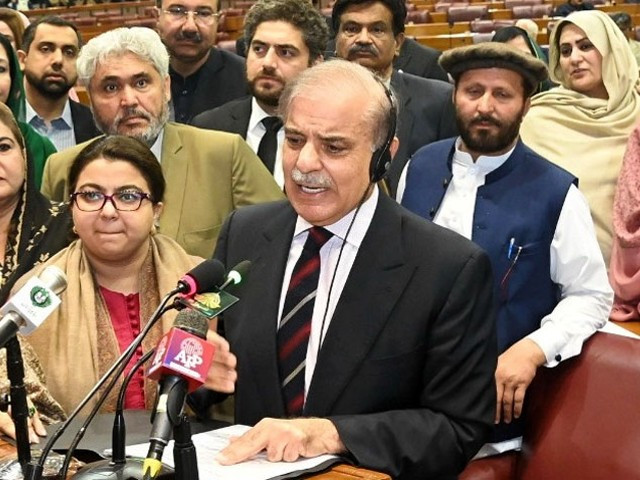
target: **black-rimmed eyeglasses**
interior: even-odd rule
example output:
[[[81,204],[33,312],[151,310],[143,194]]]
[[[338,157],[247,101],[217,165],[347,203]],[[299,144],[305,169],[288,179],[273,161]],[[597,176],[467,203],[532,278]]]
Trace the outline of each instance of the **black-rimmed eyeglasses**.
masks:
[[[109,199],[115,209],[119,211],[138,211],[144,199],[152,201],[151,196],[147,193],[135,191],[123,191],[108,195],[98,191],[81,191],[70,194],[70,203],[75,203],[79,210],[87,212],[93,212],[101,210]]]

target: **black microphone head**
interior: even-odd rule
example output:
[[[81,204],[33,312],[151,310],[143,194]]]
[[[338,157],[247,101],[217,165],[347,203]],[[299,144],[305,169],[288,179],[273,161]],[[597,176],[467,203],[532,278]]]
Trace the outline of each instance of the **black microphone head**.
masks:
[[[225,267],[219,260],[213,259],[208,259],[199,264],[187,273],[179,282],[184,288],[182,293],[189,295],[211,291],[225,279]]]
[[[209,326],[208,318],[202,314],[194,310],[188,308],[179,312],[174,321],[173,327],[183,330],[204,339],[206,336]]]
[[[227,276],[232,279],[234,285],[237,285],[243,282],[248,274],[251,268],[251,261],[245,260],[239,263],[234,267],[230,271]]]

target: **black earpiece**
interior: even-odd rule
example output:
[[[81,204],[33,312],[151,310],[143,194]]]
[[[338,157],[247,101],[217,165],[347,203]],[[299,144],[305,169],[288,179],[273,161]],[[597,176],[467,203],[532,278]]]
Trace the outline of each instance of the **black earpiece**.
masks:
[[[375,183],[384,178],[390,167],[392,159],[390,149],[391,144],[395,136],[396,130],[396,121],[397,111],[392,92],[381,82],[380,82],[384,89],[390,104],[388,124],[389,126],[386,137],[382,146],[373,152],[370,167],[370,177],[371,183]]]

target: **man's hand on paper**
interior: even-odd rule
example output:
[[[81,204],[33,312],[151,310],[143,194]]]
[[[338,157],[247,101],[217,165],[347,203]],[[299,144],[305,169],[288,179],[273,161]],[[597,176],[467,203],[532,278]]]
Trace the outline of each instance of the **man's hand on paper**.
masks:
[[[269,461],[276,462],[282,461],[289,462],[295,461],[302,457],[309,458],[324,454],[340,454],[346,451],[335,426],[330,420],[317,418],[280,419],[267,418],[262,420],[242,436],[235,438],[216,458],[221,465],[232,465],[248,459],[264,450]]]
[[[237,373],[236,369],[237,361],[236,357],[230,350],[229,342],[211,329],[207,332],[207,341],[215,346],[215,350],[213,360],[209,369],[205,386],[212,390],[223,393],[233,393],[235,389],[235,383],[237,379]]]
[[[544,353],[538,345],[528,338],[524,338],[513,345],[498,357],[498,362],[495,375],[497,392],[495,424],[499,423],[501,419],[506,423],[510,423],[513,418],[518,419],[521,414],[526,391],[535,376],[538,367],[544,364],[546,360]]]

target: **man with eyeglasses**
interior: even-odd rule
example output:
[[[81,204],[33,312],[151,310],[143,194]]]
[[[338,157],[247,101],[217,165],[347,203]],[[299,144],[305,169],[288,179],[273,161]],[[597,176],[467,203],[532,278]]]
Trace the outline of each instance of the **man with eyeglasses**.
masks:
[[[217,107],[229,101],[246,95],[247,91],[244,70],[244,59],[236,54],[215,48],[217,27],[219,17],[217,0],[159,0],[156,9],[158,15],[157,30],[170,55],[171,89],[175,121],[182,123],[191,123],[191,119],[200,112]]]

